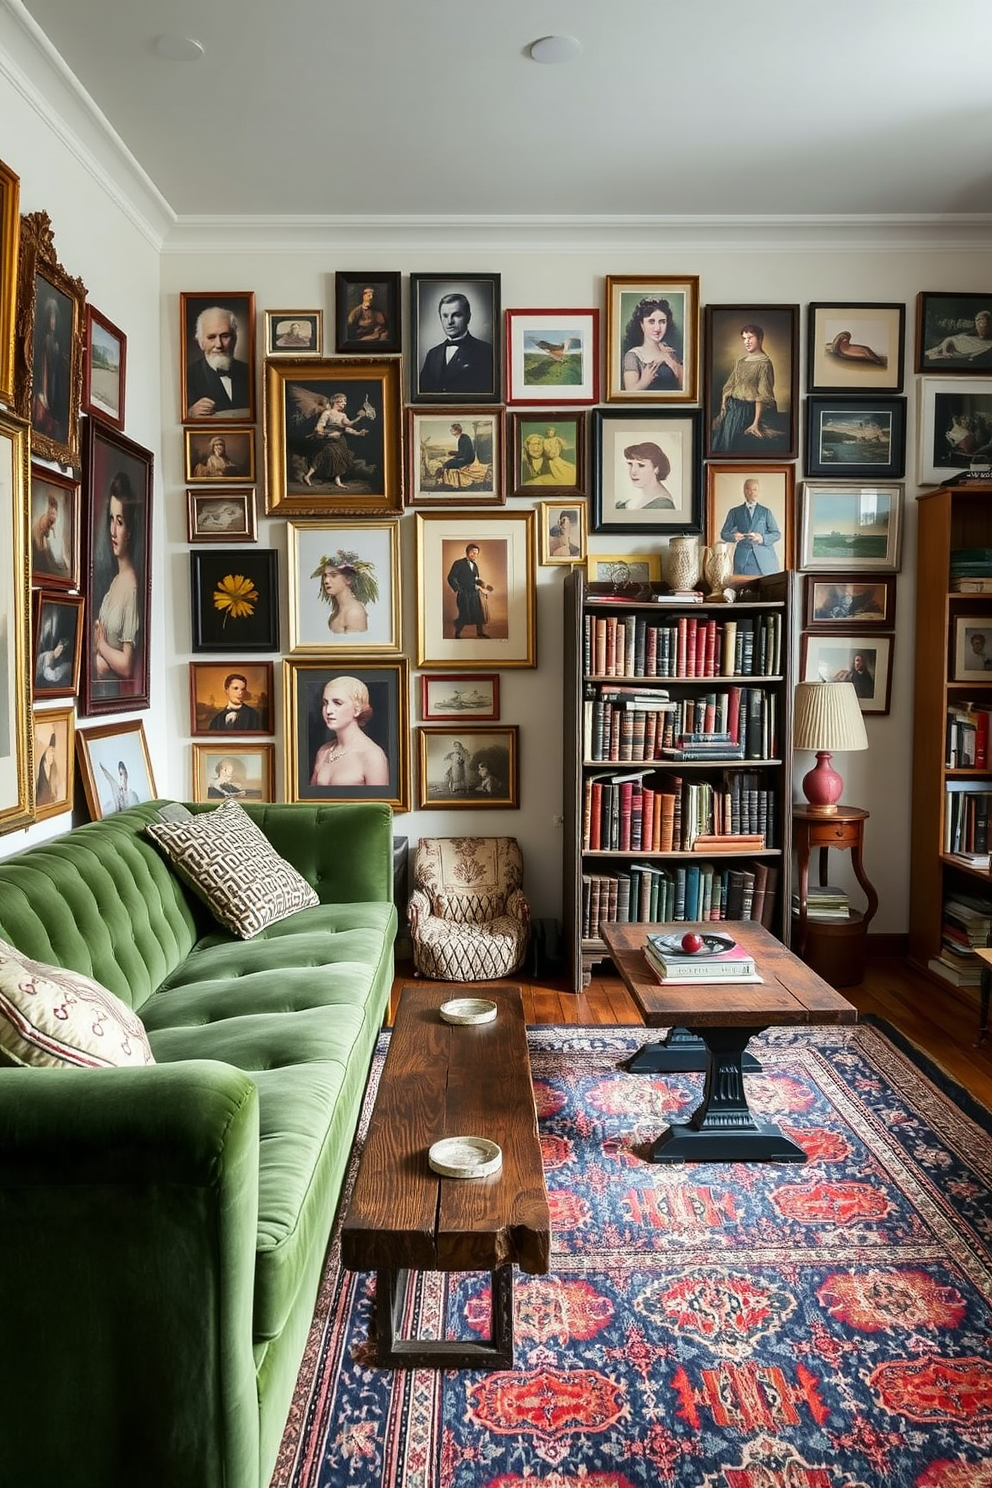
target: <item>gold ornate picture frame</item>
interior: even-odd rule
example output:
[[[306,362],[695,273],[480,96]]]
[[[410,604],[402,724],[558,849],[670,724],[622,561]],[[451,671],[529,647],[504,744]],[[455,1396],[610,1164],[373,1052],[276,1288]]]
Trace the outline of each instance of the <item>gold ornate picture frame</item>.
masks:
[[[32,454],[65,467],[80,465],[80,411],[82,388],[86,289],[81,280],[70,275],[57,260],[51,221],[46,211],[39,211],[21,216],[18,280],[14,399],[16,412],[30,424]]]
[[[31,643],[29,529],[29,429],[26,421],[0,409],[0,695],[0,734],[7,733],[0,751],[0,835],[27,826],[34,818],[34,790],[31,724]]]
[[[15,378],[15,331],[18,277],[18,263],[20,232],[19,199],[19,176],[0,160],[0,400],[10,403],[13,399]]]

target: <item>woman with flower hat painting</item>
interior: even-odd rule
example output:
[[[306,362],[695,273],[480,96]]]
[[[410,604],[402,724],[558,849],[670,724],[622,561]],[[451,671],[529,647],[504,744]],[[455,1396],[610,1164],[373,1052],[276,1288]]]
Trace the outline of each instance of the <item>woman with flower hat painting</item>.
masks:
[[[377,602],[379,597],[374,565],[353,551],[339,550],[334,556],[323,556],[310,578],[320,578],[319,599],[332,608],[327,628],[334,634],[367,632],[368,628],[368,616],[366,606]]]

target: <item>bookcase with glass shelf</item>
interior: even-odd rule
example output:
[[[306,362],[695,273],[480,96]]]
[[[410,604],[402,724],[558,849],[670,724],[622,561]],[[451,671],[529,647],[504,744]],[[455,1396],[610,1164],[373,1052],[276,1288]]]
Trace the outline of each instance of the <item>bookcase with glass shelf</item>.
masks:
[[[911,843],[909,953],[914,965],[943,987],[978,988],[981,968],[973,948],[986,945],[992,925],[992,886],[988,854],[992,839],[992,748],[988,740],[992,711],[992,482],[972,482],[933,489],[918,497],[918,545]]]
[[[574,991],[587,984],[595,967],[609,957],[597,927],[606,920],[666,922],[755,918],[786,941],[791,899],[791,761],[795,574],[782,573],[736,582],[738,602],[687,603],[648,591],[616,593],[609,584],[590,583],[577,568],[565,578],[564,697],[565,704],[563,918],[568,967]]]

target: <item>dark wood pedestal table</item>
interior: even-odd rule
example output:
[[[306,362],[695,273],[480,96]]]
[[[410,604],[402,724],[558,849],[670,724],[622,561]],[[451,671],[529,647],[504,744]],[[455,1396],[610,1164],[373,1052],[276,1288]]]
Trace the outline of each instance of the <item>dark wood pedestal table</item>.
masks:
[[[512,984],[472,984],[469,990],[444,983],[403,987],[352,1196],[342,1228],[342,1261],[351,1270],[376,1270],[377,1359],[384,1366],[456,1368],[513,1368],[512,1264],[526,1272],[541,1275],[549,1270],[551,1226],[538,1134],[521,990]],[[490,1340],[400,1338],[410,1270],[487,1271],[491,1274],[492,1315]],[[439,1177],[429,1166],[428,1151],[437,1140],[458,1136],[486,1137],[502,1149],[502,1170],[477,1180]],[[465,991],[498,1003],[497,1019],[481,1025],[448,1025],[439,1016],[440,1005]]]
[[[694,1161],[753,1161],[806,1162],[806,1154],[773,1124],[758,1122],[747,1105],[743,1064],[746,1046],[752,1035],[776,1025],[855,1023],[857,1010],[759,924],[737,920],[724,926],[753,957],[762,983],[660,983],[645,960],[644,949],[647,933],[671,933],[671,925],[612,923],[601,926],[601,935],[623,980],[649,1027],[684,1027],[704,1041],[708,1055],[703,1101],[686,1124],[671,1124],[652,1147],[654,1162]],[[712,922],[678,925],[683,930],[712,931]]]

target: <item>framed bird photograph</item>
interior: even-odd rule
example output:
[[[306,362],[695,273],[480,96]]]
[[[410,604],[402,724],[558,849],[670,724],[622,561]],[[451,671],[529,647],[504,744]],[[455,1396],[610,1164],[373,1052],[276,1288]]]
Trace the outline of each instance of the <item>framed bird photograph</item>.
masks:
[[[593,404],[599,401],[599,310],[592,308],[576,310],[507,310],[505,316],[506,340],[506,402],[513,404]]]
[[[808,393],[854,393],[867,389],[877,392],[902,392],[905,342],[905,306],[901,304],[822,302],[808,306]]]
[[[321,516],[398,512],[402,509],[402,446],[399,358],[336,358],[330,359],[270,361],[266,364],[265,441],[267,473],[266,515]]]

